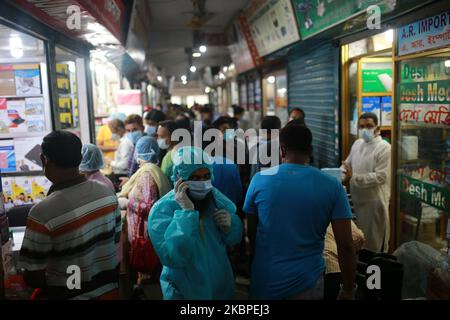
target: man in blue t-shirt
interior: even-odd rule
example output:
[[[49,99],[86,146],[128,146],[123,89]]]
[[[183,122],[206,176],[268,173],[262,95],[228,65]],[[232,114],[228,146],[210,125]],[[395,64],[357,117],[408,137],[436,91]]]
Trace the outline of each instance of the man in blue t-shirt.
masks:
[[[344,188],[338,180],[308,165],[312,151],[312,133],[305,125],[290,123],[280,131],[280,144],[282,164],[256,174],[252,180],[245,199],[244,210],[248,216],[249,234],[253,250],[250,297],[254,299],[323,299],[323,276],[325,265],[323,256],[324,242],[327,226],[332,223],[339,254],[339,264],[342,271],[343,283],[339,297],[341,299],[352,299],[355,289],[356,259],[352,242],[351,225],[352,214]]]

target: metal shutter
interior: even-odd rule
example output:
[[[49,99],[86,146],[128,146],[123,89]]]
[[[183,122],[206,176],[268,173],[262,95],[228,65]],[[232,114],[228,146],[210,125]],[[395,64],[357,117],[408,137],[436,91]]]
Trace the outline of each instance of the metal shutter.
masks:
[[[306,117],[306,124],[312,132],[313,136],[313,150],[314,165],[320,168],[327,167],[336,167],[340,165],[339,142],[339,50],[330,43],[319,46],[309,51],[303,47],[297,47],[290,51],[288,58],[288,93],[289,109],[300,107],[305,111]]]

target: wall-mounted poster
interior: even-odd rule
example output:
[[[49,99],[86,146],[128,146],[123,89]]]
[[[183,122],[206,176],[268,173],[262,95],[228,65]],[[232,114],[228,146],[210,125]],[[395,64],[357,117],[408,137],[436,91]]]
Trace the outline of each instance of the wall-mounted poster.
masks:
[[[260,55],[264,56],[300,40],[300,37],[296,23],[294,11],[290,0],[253,0],[244,11],[251,33],[253,39]]]
[[[17,171],[23,172],[36,171],[42,171],[42,163],[40,159],[41,149],[40,145],[42,142],[42,137],[29,137],[27,138],[15,138],[14,142],[16,153],[15,160],[16,158],[16,165]]]
[[[442,13],[410,24],[402,27],[398,31],[398,54],[399,56],[445,46],[450,44],[450,10]]]
[[[0,140],[0,170],[2,173],[9,172],[15,172],[16,170],[15,153],[13,141],[12,139],[7,139],[9,140]]]
[[[235,66],[237,73],[241,73],[251,69],[255,67],[255,62],[252,56],[247,42],[245,37],[240,23],[237,21],[233,23],[229,31],[229,42],[231,43],[228,47],[230,54],[232,60]]]
[[[16,70],[15,73],[16,95],[36,95],[41,94],[40,72],[38,68],[33,70]]]
[[[364,12],[371,5],[378,4],[383,1],[377,0],[292,0],[300,30],[301,35],[303,39],[309,38],[336,25]]]

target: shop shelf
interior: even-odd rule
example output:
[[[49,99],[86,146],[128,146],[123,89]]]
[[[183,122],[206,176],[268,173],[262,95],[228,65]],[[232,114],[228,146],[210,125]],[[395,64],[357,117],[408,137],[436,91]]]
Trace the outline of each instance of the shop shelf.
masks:
[[[13,98],[19,99],[24,98],[39,97],[43,97],[43,94],[33,94],[29,95],[16,95],[4,96],[0,96],[0,98],[12,99]]]

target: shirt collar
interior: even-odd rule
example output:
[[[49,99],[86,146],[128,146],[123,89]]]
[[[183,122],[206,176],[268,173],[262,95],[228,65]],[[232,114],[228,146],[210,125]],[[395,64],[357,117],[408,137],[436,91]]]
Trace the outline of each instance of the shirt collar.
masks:
[[[84,175],[80,175],[80,176],[74,179],[66,181],[60,183],[56,183],[51,186],[48,192],[47,196],[48,196],[54,192],[57,191],[61,190],[80,184],[87,181],[87,180]]]

